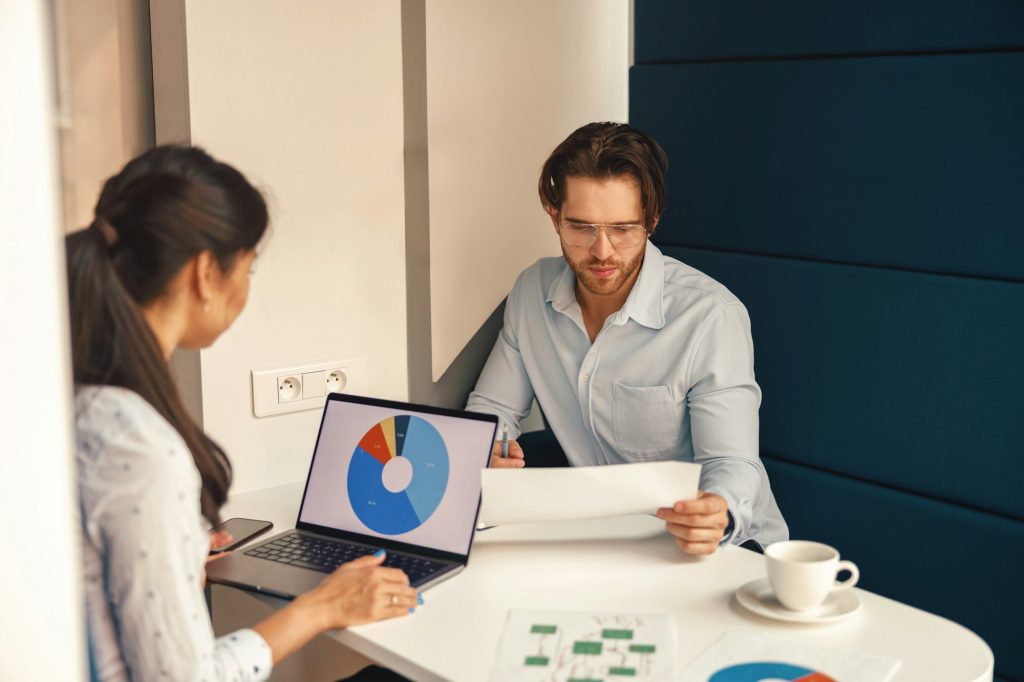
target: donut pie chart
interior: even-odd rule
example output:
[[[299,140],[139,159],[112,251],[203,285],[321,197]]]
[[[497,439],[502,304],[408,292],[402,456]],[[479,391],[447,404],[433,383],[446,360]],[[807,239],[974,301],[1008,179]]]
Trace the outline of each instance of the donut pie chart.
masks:
[[[414,530],[428,520],[443,499],[449,476],[449,464],[447,448],[437,429],[424,419],[410,415],[400,415],[382,420],[367,431],[353,453],[347,476],[348,498],[358,519],[369,528],[381,534],[396,535]]]
[[[751,662],[731,666],[717,671],[709,678],[709,682],[836,682],[832,677],[800,666],[778,662]]]

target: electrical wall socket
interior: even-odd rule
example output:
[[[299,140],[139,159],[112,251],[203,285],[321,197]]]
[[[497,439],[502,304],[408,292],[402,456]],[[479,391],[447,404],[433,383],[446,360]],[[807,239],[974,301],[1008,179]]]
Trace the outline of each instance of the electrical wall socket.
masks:
[[[368,375],[366,358],[360,357],[351,359],[292,366],[279,366],[251,370],[253,413],[257,418],[311,409],[322,409],[328,393],[337,392],[364,394],[368,391]]]
[[[294,401],[302,398],[302,382],[299,376],[286,376],[282,377],[278,377],[278,403],[284,403]]]

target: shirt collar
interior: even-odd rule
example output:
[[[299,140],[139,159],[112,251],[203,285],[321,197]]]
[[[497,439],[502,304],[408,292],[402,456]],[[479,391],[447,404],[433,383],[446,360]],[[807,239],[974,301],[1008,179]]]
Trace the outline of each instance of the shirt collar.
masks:
[[[664,261],[661,251],[648,240],[646,244],[644,259],[640,272],[626,301],[616,316],[616,324],[624,324],[629,317],[643,326],[653,329],[662,329],[665,324],[663,305],[664,277]]]
[[[575,274],[568,264],[569,263],[563,261],[563,266],[561,272],[552,282],[548,290],[546,301],[552,304],[552,306],[557,312],[565,313],[572,306],[577,303],[575,296],[575,287],[576,279]]]
[[[613,317],[614,324],[623,325],[630,317],[639,324],[652,329],[662,329],[665,324],[663,305],[664,275],[664,263],[661,251],[648,240],[646,244],[644,258],[640,272],[624,305]],[[553,281],[548,290],[546,301],[550,303],[555,310],[564,314],[573,306],[577,304],[575,293],[576,276],[566,262],[561,273]]]

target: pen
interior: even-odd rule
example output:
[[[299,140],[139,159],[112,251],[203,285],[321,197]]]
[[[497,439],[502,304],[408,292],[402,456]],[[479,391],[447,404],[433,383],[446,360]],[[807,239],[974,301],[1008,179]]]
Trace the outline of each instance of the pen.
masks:
[[[508,429],[507,424],[503,424],[501,434],[500,442],[501,458],[506,459],[508,458],[508,446],[509,442],[508,437]]]

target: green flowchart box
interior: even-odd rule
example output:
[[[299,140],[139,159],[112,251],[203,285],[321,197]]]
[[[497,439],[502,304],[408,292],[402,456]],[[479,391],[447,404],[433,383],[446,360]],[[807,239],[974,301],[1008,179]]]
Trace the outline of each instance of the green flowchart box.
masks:
[[[602,638],[607,639],[624,639],[628,640],[633,638],[633,631],[626,629],[602,629]]]
[[[531,628],[531,634],[554,634],[557,630],[557,626],[553,625],[533,625]]]
[[[601,642],[592,642],[578,641],[573,643],[573,654],[595,655],[599,655],[602,653],[603,645]]]
[[[528,656],[525,660],[525,666],[547,666],[549,662],[549,658],[544,656]]]
[[[612,667],[608,669],[610,675],[619,676],[623,676],[636,677],[636,669],[632,668],[624,667]]]
[[[632,644],[628,647],[630,652],[639,653],[655,653],[656,649],[654,645]]]

